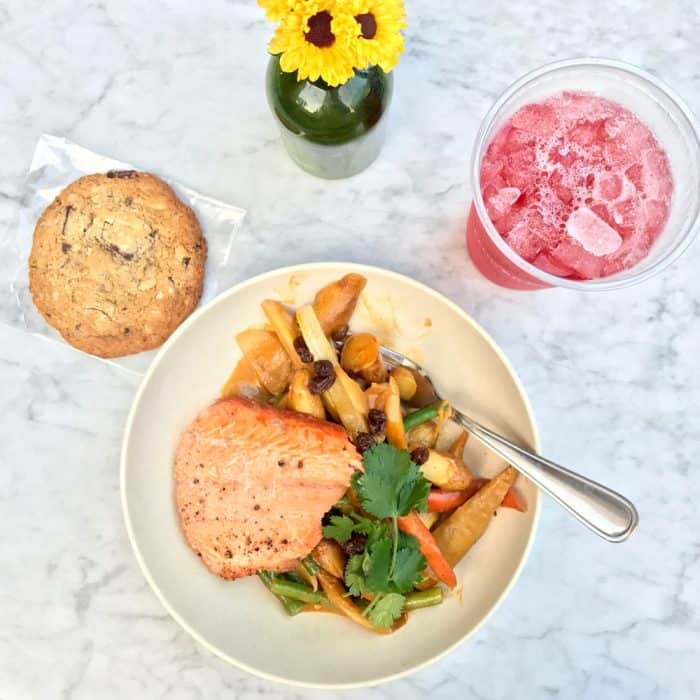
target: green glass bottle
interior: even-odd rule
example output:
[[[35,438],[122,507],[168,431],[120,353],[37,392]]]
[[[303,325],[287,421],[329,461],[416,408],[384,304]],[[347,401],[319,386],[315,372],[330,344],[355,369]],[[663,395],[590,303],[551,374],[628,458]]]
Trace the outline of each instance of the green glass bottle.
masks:
[[[317,176],[329,179],[349,177],[365,169],[375,160],[383,144],[387,111],[392,97],[393,77],[376,67],[355,71],[355,76],[339,87],[331,87],[322,80],[311,81],[307,80],[298,81],[296,73],[286,73],[280,69],[279,56],[272,56],[267,71],[267,95],[271,109],[279,121],[282,140],[291,158],[303,169]]]

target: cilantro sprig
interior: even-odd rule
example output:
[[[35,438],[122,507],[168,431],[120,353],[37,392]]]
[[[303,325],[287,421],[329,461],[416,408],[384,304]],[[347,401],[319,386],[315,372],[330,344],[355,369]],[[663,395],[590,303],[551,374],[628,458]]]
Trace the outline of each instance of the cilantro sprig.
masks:
[[[345,544],[356,534],[366,536],[366,541],[363,552],[349,558],[345,571],[345,583],[350,595],[359,597],[369,593],[373,597],[363,612],[376,627],[390,627],[402,612],[405,600],[404,594],[414,588],[419,582],[426,563],[416,538],[398,531],[398,517],[406,515],[412,510],[425,511],[430,485],[416,464],[412,462],[407,450],[399,450],[388,444],[379,444],[363,454],[364,471],[353,478],[352,487],[362,508],[362,514],[349,507],[346,499],[338,506],[341,513],[331,515],[329,524],[323,528],[324,536]]]

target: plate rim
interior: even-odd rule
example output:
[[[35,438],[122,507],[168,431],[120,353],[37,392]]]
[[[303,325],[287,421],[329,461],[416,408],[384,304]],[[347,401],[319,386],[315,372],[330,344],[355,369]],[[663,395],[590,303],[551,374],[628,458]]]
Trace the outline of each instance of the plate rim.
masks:
[[[318,683],[294,680],[258,669],[227,654],[190,627],[172,607],[153,579],[140,551],[132,525],[126,493],[126,456],[137,410],[150,379],[169,349],[187,329],[216,305],[245,288],[282,274],[292,275],[307,271],[365,272],[387,276],[420,290],[453,310],[477,332],[495,352],[510,374],[523,403],[532,432],[535,451],[540,451],[540,436],[529,398],[518,374],[499,345],[485,329],[468,313],[446,296],[424,283],[389,269],[359,263],[330,261],[293,264],[273,269],[238,282],[212,299],[187,317],[158,350],[143,376],[132,402],[125,424],[120,450],[120,499],[123,518],[131,548],[142,574],[159,601],[173,620],[199,644],[212,654],[239,669],[259,678],[293,687],[329,690],[344,690],[371,687],[401,679],[422,670],[446,657],[479,631],[502,604],[518,580],[530,555],[539,526],[541,507],[541,490],[535,486],[535,499],[532,525],[523,554],[510,580],[501,593],[474,627],[443,650],[422,662],[397,672],[367,680],[343,683]]]

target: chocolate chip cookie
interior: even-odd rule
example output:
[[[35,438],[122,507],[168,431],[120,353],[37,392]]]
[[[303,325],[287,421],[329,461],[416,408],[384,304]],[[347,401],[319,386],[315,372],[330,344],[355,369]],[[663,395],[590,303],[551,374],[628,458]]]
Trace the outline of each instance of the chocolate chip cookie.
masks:
[[[201,297],[207,248],[194,212],[180,201],[168,185],[151,174],[134,171],[112,171],[80,178],[64,189],[44,212],[36,225],[29,262],[30,289],[36,306],[45,319],[74,347],[99,357],[117,357],[160,346],[196,306]]]

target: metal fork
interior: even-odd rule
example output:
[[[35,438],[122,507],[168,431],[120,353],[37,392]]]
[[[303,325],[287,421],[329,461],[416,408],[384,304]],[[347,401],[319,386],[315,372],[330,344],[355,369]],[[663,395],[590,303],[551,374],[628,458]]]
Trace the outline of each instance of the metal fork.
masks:
[[[638,514],[634,505],[622,495],[598,483],[519,446],[477,422],[453,406],[453,418],[472,435],[536,484],[588,528],[609,542],[622,542],[630,536],[638,524]],[[437,393],[432,382],[424,369],[409,358],[394,350],[382,346],[381,351],[384,361],[391,367],[404,367],[421,376],[430,384],[436,401],[441,398]]]

